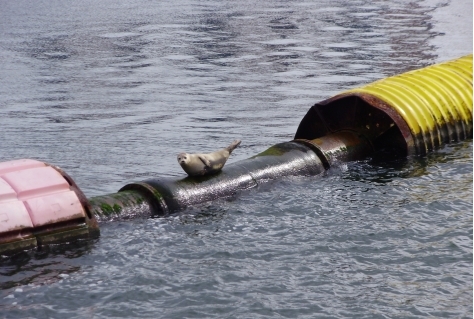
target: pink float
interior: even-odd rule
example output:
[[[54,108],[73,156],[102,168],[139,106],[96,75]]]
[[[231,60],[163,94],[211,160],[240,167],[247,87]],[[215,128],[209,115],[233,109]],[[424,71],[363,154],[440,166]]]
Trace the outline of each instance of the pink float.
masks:
[[[0,163],[0,254],[15,250],[31,248],[65,240],[69,238],[88,237],[91,233],[98,234],[98,227],[96,221],[88,212],[88,205],[87,201],[82,193],[69,176],[60,169],[35,160],[27,159],[6,162]]]

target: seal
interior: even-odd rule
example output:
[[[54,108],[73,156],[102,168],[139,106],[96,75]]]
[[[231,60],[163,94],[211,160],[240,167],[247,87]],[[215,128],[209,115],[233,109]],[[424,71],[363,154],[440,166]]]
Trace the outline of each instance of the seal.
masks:
[[[178,162],[186,173],[191,176],[195,176],[213,174],[219,172],[223,167],[233,150],[240,145],[241,141],[239,140],[235,140],[227,147],[211,153],[205,154],[194,154],[182,153],[178,154],[177,158]]]

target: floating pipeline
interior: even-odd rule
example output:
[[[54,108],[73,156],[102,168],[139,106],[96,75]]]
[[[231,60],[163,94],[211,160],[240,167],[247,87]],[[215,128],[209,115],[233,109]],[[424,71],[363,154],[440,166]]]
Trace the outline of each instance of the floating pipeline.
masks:
[[[255,187],[264,182],[291,175],[316,175],[339,162],[358,160],[377,154],[385,154],[391,156],[423,155],[449,142],[461,140],[472,137],[472,54],[458,59],[380,80],[368,85],[347,91],[314,105],[302,119],[293,141],[279,144],[249,159],[227,165],[223,171],[215,175],[177,179],[152,179],[127,185],[121,189],[119,193],[96,197],[91,199],[94,214],[101,218],[128,216],[130,210],[140,211],[134,203],[138,201],[143,205],[141,211],[164,214],[218,198],[232,196],[241,191]]]
[[[256,187],[261,184],[271,180],[279,179],[285,176],[318,175],[327,169],[337,161],[348,161],[362,159],[372,152],[372,146],[369,141],[352,132],[338,132],[319,139],[309,140],[298,140],[277,144],[251,158],[226,165],[224,170],[214,175],[195,176],[178,179],[164,178],[156,178],[126,185],[118,193],[95,197],[90,199],[92,211],[99,219],[108,219],[121,216],[140,215],[144,213],[165,214],[177,211],[187,207],[219,198],[235,196],[239,192]]]
[[[303,118],[292,141],[276,144],[265,151],[248,159],[226,165],[224,170],[214,175],[173,179],[167,178],[155,178],[126,185],[117,193],[94,197],[87,200],[72,179],[60,169],[44,163],[28,160],[0,163],[0,254],[66,241],[75,238],[88,238],[99,236],[98,221],[116,218],[130,218],[137,215],[159,215],[171,213],[191,206],[223,197],[230,197],[266,182],[288,176],[317,175],[340,162],[359,160],[380,153],[392,156],[423,155],[449,142],[472,138],[472,54],[462,58],[380,80],[368,85],[347,91],[314,105]],[[42,203],[37,210],[32,209],[33,203]],[[43,172],[44,167],[48,168],[48,173]],[[44,182],[51,181],[54,186]],[[11,172],[9,166],[15,167]]]
[[[347,91],[314,105],[303,118],[297,130],[295,139],[312,139],[343,130],[355,131],[372,141],[377,149],[387,148],[405,155],[423,155],[447,143],[472,138],[473,130],[472,122],[473,100],[472,81],[473,77],[472,54],[461,58],[377,81],[368,85]]]

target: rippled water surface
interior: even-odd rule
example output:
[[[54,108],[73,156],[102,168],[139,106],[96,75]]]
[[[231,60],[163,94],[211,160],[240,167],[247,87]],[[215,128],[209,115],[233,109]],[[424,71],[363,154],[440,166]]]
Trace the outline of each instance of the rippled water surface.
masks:
[[[302,117],[313,104],[343,91],[381,78],[464,55],[472,52],[472,2],[468,1],[243,1],[56,1],[0,0],[0,161],[29,157],[58,165],[71,175],[88,197],[115,192],[126,184],[157,176],[182,176],[175,157],[179,151],[210,151],[240,137],[242,144],[233,154],[231,161],[248,158],[276,143],[291,140]],[[425,157],[382,162],[369,159],[333,168],[321,176],[284,179],[244,193],[233,199],[223,199],[162,218],[142,218],[101,223],[101,238],[91,242],[58,246],[0,259],[0,316],[8,318],[253,318],[472,318],[472,139],[447,146]]]

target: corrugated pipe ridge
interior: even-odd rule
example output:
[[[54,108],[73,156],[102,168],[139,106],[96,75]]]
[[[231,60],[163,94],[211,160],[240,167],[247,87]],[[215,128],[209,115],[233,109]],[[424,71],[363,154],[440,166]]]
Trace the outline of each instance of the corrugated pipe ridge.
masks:
[[[473,86],[472,82],[473,76],[473,54],[453,60],[377,81],[367,85],[344,92],[342,95],[346,96],[351,94],[360,95],[368,94],[382,101],[397,112],[406,123],[411,133],[415,149],[407,152],[422,154],[437,148],[443,144],[472,137]]]

